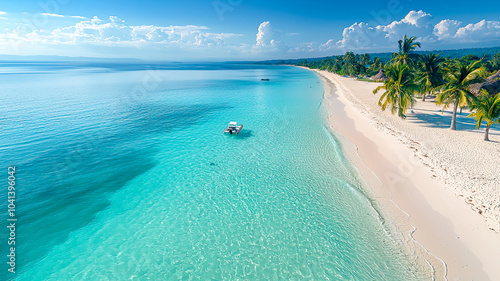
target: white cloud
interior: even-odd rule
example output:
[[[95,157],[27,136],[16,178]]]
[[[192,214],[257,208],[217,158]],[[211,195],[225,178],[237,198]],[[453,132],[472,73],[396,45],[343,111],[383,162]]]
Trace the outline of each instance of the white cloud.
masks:
[[[465,23],[452,19],[434,20],[431,15],[423,11],[411,11],[404,17],[384,25],[379,25],[362,22],[357,22],[343,29],[343,32],[322,44],[317,42],[305,42],[290,44],[286,40],[298,40],[295,33],[291,30],[282,31],[274,29],[270,21],[264,21],[258,26],[255,41],[239,34],[220,32],[211,32],[207,26],[190,25],[176,26],[130,25],[116,16],[111,16],[106,19],[95,17],[90,19],[80,16],[71,16],[45,13],[44,15],[56,18],[66,18],[79,19],[72,22],[61,19],[59,27],[46,30],[20,23],[16,28],[10,27],[0,31],[0,48],[4,53],[15,54],[57,54],[66,55],[140,57],[147,55],[154,58],[159,54],[177,59],[187,57],[209,58],[218,57],[253,58],[257,59],[283,57],[308,57],[338,54],[347,51],[369,52],[376,51],[396,51],[397,41],[405,35],[416,36],[425,49],[500,45],[500,21],[491,21],[483,20],[476,23]]]
[[[394,21],[388,25],[383,28],[383,31],[386,32],[386,37],[390,39],[391,41],[398,40],[406,34],[419,37],[422,39],[431,33],[432,27],[430,21],[432,17],[431,15],[420,10],[421,11],[410,11],[402,20],[398,21]]]
[[[3,15],[8,14],[6,12],[2,11],[0,11],[0,15]]]
[[[328,49],[340,48],[345,49],[361,49],[373,47],[377,46],[381,42],[387,41],[387,34],[382,26],[370,27],[367,23],[361,22],[359,23],[355,23],[348,27],[343,30],[342,39],[335,44],[333,39],[331,39],[326,43],[322,45],[324,47]]]
[[[412,10],[405,16],[406,17],[399,22],[410,24],[418,27],[426,25],[428,21],[432,16],[429,14],[420,10],[421,11],[416,11]]]
[[[49,13],[42,13],[40,14],[44,16],[55,17],[64,18],[66,17],[80,19],[86,19],[86,17],[80,16],[67,16],[59,14]]]
[[[418,41],[428,48],[433,47],[458,47],[453,44],[458,44],[488,42],[492,44],[500,44],[500,21],[489,21],[483,20],[474,24],[473,23],[463,26],[461,21],[450,19],[445,19],[440,21],[436,24],[431,15],[423,11],[410,11],[403,19],[395,21],[385,25],[372,26],[365,22],[356,23],[344,29],[341,39],[334,45],[332,39],[319,47],[325,50],[370,50],[383,51],[393,49],[397,46],[396,42],[405,35],[418,37]]]
[[[428,36],[432,33],[431,15],[422,11],[410,11],[404,18],[398,21],[394,21],[386,25],[371,26],[370,24],[362,22],[354,24],[344,29],[342,36],[342,39],[337,42],[337,47],[350,50],[355,49],[364,49],[368,50],[372,49],[383,48],[389,46],[395,46],[394,43],[406,34],[419,37],[421,41],[429,40]],[[326,46],[329,44],[331,49],[334,46],[328,42],[321,46]]]
[[[43,43],[50,44],[84,44],[107,45],[130,45],[148,43],[156,43],[176,45],[188,45],[197,46],[212,44],[219,44],[226,39],[239,36],[239,34],[225,33],[213,33],[207,32],[208,28],[203,26],[188,25],[184,26],[166,26],[168,27],[150,25],[134,26],[127,25],[125,21],[115,16],[110,16],[108,20],[102,20],[97,17],[88,20],[84,20],[70,26],[57,28],[51,31],[43,30],[32,30],[21,27],[16,30],[9,33],[0,34],[0,39],[8,38],[17,40]],[[22,32],[24,29],[29,31]]]
[[[41,15],[53,17],[64,17],[64,15],[49,13],[41,13]]]
[[[269,21],[265,21],[260,24],[258,28],[258,32],[256,36],[256,45],[259,46],[263,46],[263,47],[271,45],[273,40],[273,31],[271,27],[271,25]]]
[[[246,50],[234,42],[242,34],[210,32],[208,27],[192,25],[179,26],[129,25],[123,20],[114,15],[104,20],[97,17],[83,20],[71,25],[59,27],[51,30],[38,29],[21,23],[17,28],[0,31],[0,48],[9,54],[50,54],[88,56],[155,57],[159,54],[166,58],[174,58],[195,56],[196,57],[221,57],[228,53],[234,56],[236,52],[242,53]],[[252,47],[246,47],[248,53]]]
[[[276,32],[272,27],[270,21],[265,21],[260,24],[258,28],[258,32],[256,35],[256,43],[252,51],[254,54],[259,53],[263,54],[264,53],[274,53],[286,51],[289,49],[283,42],[276,39],[281,36],[280,32]]]
[[[445,19],[435,25],[433,34],[442,42],[471,43],[494,43],[498,44],[500,41],[500,21],[490,21],[482,20],[476,23],[471,23],[463,26],[461,21]]]
[[[434,26],[433,34],[440,40],[446,39],[453,38],[456,33],[458,30],[462,22],[455,20],[446,19],[439,22],[439,23]]]
[[[455,37],[467,41],[476,42],[484,40],[500,39],[500,21],[487,21],[483,19],[479,22],[475,24],[468,24],[467,26],[459,28],[456,33]]]

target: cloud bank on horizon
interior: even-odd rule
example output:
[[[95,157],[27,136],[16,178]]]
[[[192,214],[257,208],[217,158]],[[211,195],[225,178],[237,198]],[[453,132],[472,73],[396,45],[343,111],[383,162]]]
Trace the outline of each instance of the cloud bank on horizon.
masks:
[[[356,23],[344,29],[342,39],[336,42],[331,40],[327,42],[324,46],[328,48],[338,48],[362,50],[380,49],[384,49],[392,45],[405,34],[412,36],[417,36],[422,44],[435,47],[444,46],[459,45],[463,46],[467,44],[476,47],[480,44],[483,46],[492,46],[500,44],[500,21],[490,21],[482,20],[476,23],[465,24],[458,20],[444,19],[435,24],[431,15],[421,10],[417,11],[412,10],[402,19],[398,21],[394,21],[387,25],[382,25],[372,26],[364,22]]]
[[[101,19],[96,16],[90,19],[80,16],[69,16],[45,13],[39,15],[48,18],[52,21],[65,19],[60,26],[51,29],[37,28],[36,24],[28,22],[18,24],[15,28],[6,28],[0,35],[0,46],[6,55],[47,55],[123,57],[173,59],[258,59],[307,57],[340,54],[346,51],[369,52],[395,51],[397,41],[405,34],[417,37],[425,49],[438,49],[466,47],[484,47],[500,45],[500,21],[484,20],[473,23],[464,23],[455,19],[435,20],[432,15],[423,11],[412,10],[402,19],[393,21],[386,25],[377,25],[364,22],[357,22],[345,28],[340,35],[331,34],[332,39],[325,42],[287,43],[283,31],[274,30],[271,21],[264,21],[258,27],[251,42],[252,35],[226,32],[212,32],[207,26],[187,25],[180,26],[130,25],[116,16],[111,16],[107,19]],[[7,12],[0,11],[0,15],[5,16]]]

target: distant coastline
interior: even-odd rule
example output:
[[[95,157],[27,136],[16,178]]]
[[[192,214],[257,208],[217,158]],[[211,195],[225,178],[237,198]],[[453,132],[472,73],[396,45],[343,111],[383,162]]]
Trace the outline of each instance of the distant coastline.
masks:
[[[474,55],[480,57],[484,55],[489,55],[491,56],[500,52],[500,46],[496,47],[480,48],[469,48],[451,49],[435,50],[415,51],[415,53],[420,55],[424,54],[428,54],[432,52],[437,53],[444,57],[459,58],[465,55]],[[269,60],[258,62],[265,64],[295,64],[304,60],[311,61],[321,61],[330,57],[312,57],[310,58],[288,59],[281,59]],[[393,52],[367,52],[372,57],[377,57],[386,62],[390,60]]]

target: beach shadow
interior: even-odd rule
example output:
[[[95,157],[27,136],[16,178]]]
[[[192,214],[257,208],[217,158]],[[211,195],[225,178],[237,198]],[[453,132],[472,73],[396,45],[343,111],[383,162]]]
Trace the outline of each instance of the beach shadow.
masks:
[[[416,112],[408,116],[408,120],[426,127],[448,129],[450,126],[452,118],[451,115],[447,114],[443,115],[438,113],[420,113]],[[476,122],[474,118],[467,117],[469,113],[457,113],[456,124],[457,130],[468,131],[476,133],[484,134],[484,130],[485,126],[484,124],[478,129],[476,129]],[[500,133],[493,125],[490,130],[490,135],[500,135]],[[436,112],[429,110],[418,109],[418,111],[425,111]]]

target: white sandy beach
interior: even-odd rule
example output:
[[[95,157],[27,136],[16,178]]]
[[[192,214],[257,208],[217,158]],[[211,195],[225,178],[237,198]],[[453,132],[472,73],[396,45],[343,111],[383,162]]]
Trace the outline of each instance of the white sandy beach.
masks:
[[[467,117],[468,113],[464,111],[458,118],[457,131],[448,130],[451,119],[451,109],[441,112],[431,99],[417,102],[413,109],[408,111],[406,120],[382,111],[377,103],[381,93],[375,95],[371,92],[381,83],[356,81],[352,78],[344,78],[330,72],[315,70],[325,80],[325,106],[329,113],[329,122],[334,132],[342,142],[347,155],[369,182],[373,196],[396,224],[410,248],[431,265],[437,280],[500,280],[500,233],[500,177],[498,169],[500,165],[500,132],[494,128],[490,131],[491,142],[483,141],[483,129],[475,130],[475,120]]]

